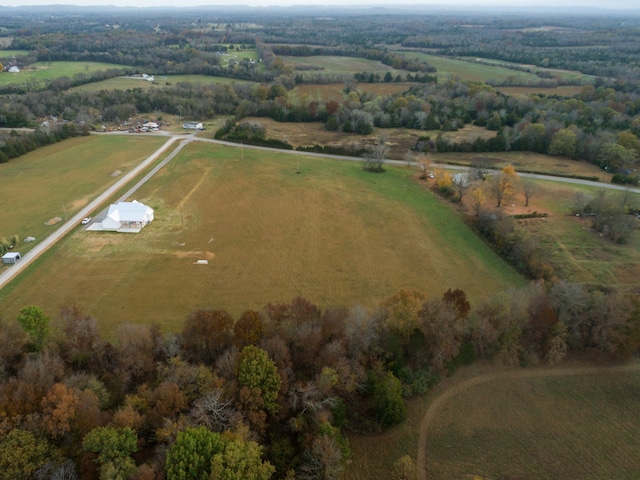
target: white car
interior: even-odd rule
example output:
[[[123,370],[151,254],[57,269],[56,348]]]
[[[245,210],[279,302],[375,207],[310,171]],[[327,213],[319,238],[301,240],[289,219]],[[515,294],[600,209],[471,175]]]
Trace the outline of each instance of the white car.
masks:
[[[87,217],[82,220],[81,224],[84,225],[88,224],[91,220],[93,218],[89,217]]]

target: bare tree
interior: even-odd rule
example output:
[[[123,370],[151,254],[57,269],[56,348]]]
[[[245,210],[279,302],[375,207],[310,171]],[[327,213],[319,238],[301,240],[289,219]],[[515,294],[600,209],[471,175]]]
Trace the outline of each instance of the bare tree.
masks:
[[[216,432],[220,432],[228,430],[233,430],[238,424],[240,420],[240,415],[233,407],[233,402],[223,399],[223,391],[216,389],[209,392],[195,402],[189,414],[192,421],[199,426],[205,426],[210,430]]]
[[[522,178],[523,193],[525,197],[525,207],[529,206],[529,202],[530,198],[536,195],[539,189],[538,185],[533,178],[527,177]]]
[[[389,146],[385,143],[384,139],[380,138],[377,144],[370,149],[367,153],[365,157],[364,165],[364,169],[374,172],[380,172],[384,171],[383,166],[387,158],[389,150]]]
[[[453,175],[452,183],[458,195],[458,201],[461,202],[465,193],[471,184],[472,176],[472,172],[461,172]]]

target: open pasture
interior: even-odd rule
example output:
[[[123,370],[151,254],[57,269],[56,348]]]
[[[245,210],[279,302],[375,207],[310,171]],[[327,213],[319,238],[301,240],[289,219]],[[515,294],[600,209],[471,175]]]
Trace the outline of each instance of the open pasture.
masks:
[[[640,370],[637,363],[627,366],[597,369],[575,366],[553,368],[512,370],[480,363],[458,371],[424,396],[408,400],[408,417],[404,423],[380,434],[350,436],[354,461],[346,473],[347,480],[362,480],[374,478],[390,478],[394,463],[404,454],[416,458],[421,426],[426,427],[425,478],[442,480],[477,479],[561,480],[615,478],[634,478],[637,455],[640,439],[636,433],[640,426],[636,408],[640,393]]]
[[[407,73],[405,71],[394,69],[377,61],[354,57],[336,56],[281,56],[282,61],[286,64],[294,68],[302,65],[315,67],[317,70],[301,70],[297,73],[304,74],[318,72],[335,75],[351,75],[355,73],[365,72],[383,75],[390,71],[394,75]]]
[[[579,94],[584,87],[575,85],[565,85],[552,88],[537,87],[533,86],[529,87],[496,87],[496,90],[507,95],[519,96],[540,95],[557,95],[567,97],[572,97]]]
[[[192,143],[137,193],[136,199],[154,207],[156,220],[138,235],[76,231],[42,262],[24,276],[23,281],[0,301],[0,315],[11,319],[24,304],[39,304],[50,316],[56,316],[62,304],[76,304],[86,313],[96,316],[104,333],[108,335],[121,323],[159,323],[165,331],[179,330],[190,311],[199,308],[225,308],[236,317],[247,308],[261,309],[267,302],[289,301],[300,294],[322,307],[339,304],[375,307],[382,299],[401,288],[420,288],[439,296],[449,287],[464,289],[474,302],[498,290],[521,285],[525,281],[470,231],[446,206],[414,180],[414,172],[405,168],[389,168],[385,174],[373,174],[363,171],[360,164],[242,148]],[[208,260],[208,265],[198,264],[197,260]]]
[[[166,142],[166,138],[116,135],[102,136],[93,135],[88,137],[78,137],[45,147],[4,164],[0,164],[0,186],[5,204],[0,210],[0,236],[10,237],[16,233],[21,241],[28,236],[33,236],[39,241],[51,233],[56,225],[45,225],[49,220],[57,217],[63,220],[74,215],[97,194],[116,181],[120,173],[129,170]],[[28,251],[31,244],[20,244],[18,248],[23,252]]]
[[[140,78],[124,77],[116,77],[98,82],[89,83],[74,88],[74,90],[87,91],[114,90],[124,90],[138,88],[144,89],[170,87],[182,82],[193,83],[199,83],[203,85],[222,84],[227,84],[236,83],[240,84],[255,83],[249,81],[230,78],[228,77],[218,77],[202,75],[163,75],[161,76],[156,76],[154,82],[149,82]]]
[[[130,67],[114,64],[95,62],[85,62],[57,61],[55,62],[38,62],[20,71],[19,73],[5,74],[0,75],[0,86],[5,85],[12,85],[39,82],[43,82],[66,76],[70,78],[77,74],[83,74],[87,75],[93,72],[116,68],[125,69]]]
[[[31,52],[28,50],[0,50],[0,58],[3,59],[11,59],[16,56],[22,56],[27,55]]]
[[[637,405],[640,398],[640,371],[613,373],[603,369],[602,373],[541,378],[524,378],[502,379],[483,383],[464,390],[440,406],[427,433],[426,455],[427,479],[490,478],[547,479],[559,480],[617,478],[636,478],[638,471],[638,460],[640,417],[637,413]]]

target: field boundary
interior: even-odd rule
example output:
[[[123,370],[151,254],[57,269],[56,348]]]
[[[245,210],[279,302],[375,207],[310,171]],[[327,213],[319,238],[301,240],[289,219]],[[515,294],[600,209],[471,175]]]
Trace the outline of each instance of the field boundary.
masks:
[[[418,447],[416,462],[418,473],[418,480],[427,480],[427,454],[426,449],[428,429],[436,418],[440,407],[455,396],[469,389],[488,382],[500,380],[559,377],[564,376],[584,375],[607,372],[616,373],[640,371],[640,363],[635,362],[611,367],[574,367],[556,368],[518,369],[506,372],[480,374],[480,375],[453,386],[443,392],[431,402],[420,424]]]

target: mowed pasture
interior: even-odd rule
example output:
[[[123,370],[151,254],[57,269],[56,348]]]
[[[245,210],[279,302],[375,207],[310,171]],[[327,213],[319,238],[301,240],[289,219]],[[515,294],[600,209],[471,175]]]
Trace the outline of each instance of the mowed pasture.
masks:
[[[632,479],[638,476],[638,452],[640,448],[640,416],[637,411],[640,398],[640,371],[622,372],[609,372],[604,368],[601,373],[541,378],[517,378],[492,381],[463,390],[438,408],[435,420],[428,429],[426,451],[427,478],[437,480],[469,478],[499,478],[571,480],[576,479]]]
[[[346,473],[347,480],[362,480],[374,478],[390,478],[394,463],[404,454],[416,459],[421,427],[425,427],[426,446],[424,450],[426,478],[442,480],[464,480],[513,479],[523,480],[626,479],[636,478],[640,420],[637,414],[637,403],[640,398],[640,369],[637,363],[626,366],[595,369],[591,367],[571,364],[555,368],[509,369],[482,363],[478,363],[458,371],[453,377],[447,378],[425,395],[407,400],[408,416],[404,423],[379,434],[350,436],[353,460]]]
[[[116,77],[105,80],[90,83],[74,87],[74,90],[83,91],[120,90],[124,90],[138,88],[145,89],[171,87],[183,82],[188,83],[198,83],[203,85],[224,84],[249,84],[258,83],[226,77],[219,77],[193,74],[195,75],[169,75],[155,76],[155,82],[150,82],[141,78],[127,77]]]
[[[316,70],[299,70],[296,72],[304,76],[306,73],[312,74],[318,72],[335,75],[350,75],[363,72],[374,73],[384,76],[388,71],[393,75],[408,73],[403,70],[399,70],[383,64],[379,61],[363,59],[363,58],[341,56],[321,55],[319,56],[279,56],[286,65],[291,66],[294,70],[298,67],[312,67]]]
[[[525,281],[459,220],[450,209],[415,180],[413,170],[392,168],[380,175],[363,171],[359,162],[349,162],[193,142],[138,192],[135,198],[155,208],[156,220],[138,235],[76,231],[24,278],[16,288],[2,296],[0,317],[13,318],[24,304],[37,304],[54,318],[63,304],[76,304],[84,313],[94,315],[107,336],[121,323],[157,323],[166,331],[180,330],[187,315],[197,308],[226,308],[236,319],[242,311],[302,296],[320,306],[341,305],[375,308],[384,298],[401,288],[419,288],[439,297],[448,287],[464,289],[474,303],[498,290],[524,285]]]
[[[131,68],[126,66],[114,64],[94,62],[53,61],[55,62],[37,62],[27,68],[21,69],[20,73],[8,73],[0,75],[0,86],[7,85],[17,85],[36,82],[43,82],[51,80],[61,77],[67,77],[72,78],[77,74],[89,75],[94,72],[117,68],[122,69]]]
[[[119,172],[124,173],[132,168],[162,145],[167,138],[115,135],[93,135],[86,137],[77,137],[45,147],[0,165],[0,187],[3,199],[3,206],[0,210],[0,237],[10,237],[17,234],[20,240],[32,235],[39,241],[50,234],[58,225],[46,225],[48,221],[57,217],[63,220],[74,215],[92,199],[119,178]],[[21,243],[17,248],[24,253],[34,245]]]
[[[327,102],[331,101],[342,102],[346,97],[343,91],[345,85],[341,83],[339,84],[305,84],[297,86],[289,93],[288,98],[292,101],[310,101]],[[359,83],[356,88],[362,92],[382,96],[398,94],[405,92],[414,84],[401,82],[397,83]]]

